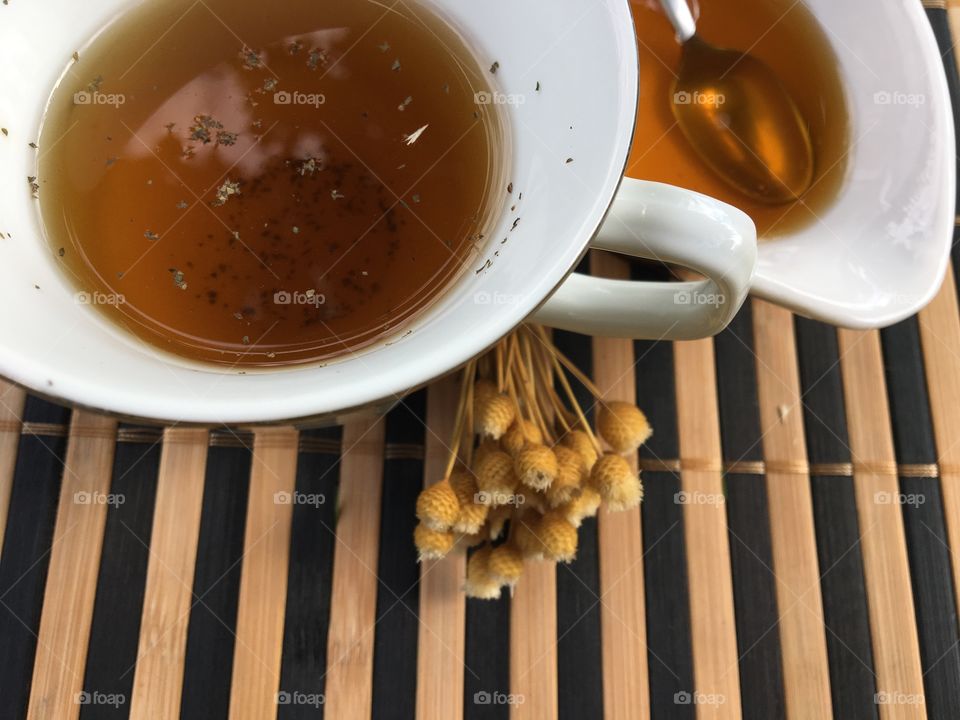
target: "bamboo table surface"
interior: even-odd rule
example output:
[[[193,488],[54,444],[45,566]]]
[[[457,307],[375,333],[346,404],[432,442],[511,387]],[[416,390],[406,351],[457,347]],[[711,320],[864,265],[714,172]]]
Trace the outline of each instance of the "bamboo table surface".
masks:
[[[438,718],[838,718],[960,718],[960,320],[955,262],[937,299],[917,316],[879,332],[840,331],[758,300],[749,302],[728,329],[714,339],[677,343],[597,339],[556,331],[555,341],[609,397],[635,399],[649,416],[656,434],[638,455],[647,495],[640,509],[585,522],[577,560],[570,565],[530,564],[512,599],[466,602],[461,592],[463,555],[419,566],[412,543],[415,497],[442,472],[456,398],[455,380],[447,378],[407,397],[383,418],[325,430],[147,428],[52,404],[5,383],[0,392],[0,718]],[[960,30],[960,1],[924,3],[941,46],[952,94],[960,98],[947,15]],[[620,278],[647,272],[611,256],[593,254],[584,270]]]

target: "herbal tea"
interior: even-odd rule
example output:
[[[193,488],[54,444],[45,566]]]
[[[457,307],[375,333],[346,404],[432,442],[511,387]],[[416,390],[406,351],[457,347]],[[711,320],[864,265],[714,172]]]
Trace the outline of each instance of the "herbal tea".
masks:
[[[753,219],[762,238],[791,232],[816,222],[837,195],[845,174],[847,153],[850,142],[846,103],[835,55],[823,30],[804,4],[786,0],[714,0],[700,3],[696,33],[715,46],[744,50],[770,67],[796,104],[811,136],[814,158],[813,184],[798,201],[779,205],[765,205],[734,190],[708,167],[681,133],[672,111],[671,102],[697,102],[697,98],[672,98],[672,87],[682,52],[673,29],[661,10],[658,0],[630,0],[639,44],[640,95],[636,131],[627,170],[628,176],[669,183],[710,195],[744,210]],[[758,107],[757,126],[769,125],[773,120]]]
[[[403,2],[391,8],[369,0],[332,3],[292,0],[267,8],[252,0],[165,1],[140,4],[111,24],[75,56],[52,97],[42,130],[37,192],[49,242],[59,262],[74,279],[80,301],[97,303],[110,318],[151,344],[192,359],[237,365],[275,365],[308,362],[356,349],[400,330],[442,293],[475,256],[486,225],[498,215],[505,193],[505,122],[496,105],[476,102],[492,92],[494,67],[478,62],[455,30],[425,7]]]

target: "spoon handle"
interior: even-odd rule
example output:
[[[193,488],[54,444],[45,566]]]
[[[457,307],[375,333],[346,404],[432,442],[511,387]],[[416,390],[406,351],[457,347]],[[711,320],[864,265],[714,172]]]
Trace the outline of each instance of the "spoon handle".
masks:
[[[664,11],[674,28],[676,32],[679,42],[683,44],[696,34],[696,25],[692,14],[686,0],[659,0]]]

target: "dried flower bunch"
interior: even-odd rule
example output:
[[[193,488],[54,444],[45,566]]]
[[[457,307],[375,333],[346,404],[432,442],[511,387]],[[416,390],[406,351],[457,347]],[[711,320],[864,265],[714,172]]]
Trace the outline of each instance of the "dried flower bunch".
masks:
[[[498,599],[504,586],[512,590],[522,573],[526,558],[570,562],[577,555],[578,529],[584,519],[596,515],[601,505],[614,512],[638,506],[643,494],[639,476],[627,459],[652,433],[645,415],[632,403],[604,400],[594,383],[554,346],[543,327],[524,325],[483,356],[465,367],[445,477],[422,491],[415,506],[419,522],[413,535],[421,561],[443,558],[456,547],[475,548],[468,561],[465,591],[470,598]],[[565,370],[578,379],[597,400],[596,431],[590,426],[570,384]],[[612,451],[604,452],[600,437]]]

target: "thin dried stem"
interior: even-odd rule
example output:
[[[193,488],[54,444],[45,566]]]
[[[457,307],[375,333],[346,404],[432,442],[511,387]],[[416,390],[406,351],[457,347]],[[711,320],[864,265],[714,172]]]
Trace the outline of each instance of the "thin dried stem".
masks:
[[[536,388],[531,345],[528,338],[525,334],[520,336],[523,347],[523,351],[525,358],[525,363],[520,363],[527,384],[529,397],[528,401],[532,408],[531,414],[535,416],[538,425],[545,438],[552,438],[552,432],[544,414],[542,413]]]
[[[464,458],[465,463],[468,468],[472,466],[474,450],[474,392],[479,364],[474,362],[472,372],[469,364],[465,372],[465,382],[468,384],[467,395],[465,399],[465,422],[461,432],[461,437],[465,447]]]
[[[493,353],[487,352],[479,358],[476,375],[480,377],[489,377],[493,374],[491,366],[492,358]]]
[[[464,370],[462,379],[458,404],[447,464],[444,473],[444,478],[449,478],[456,463],[461,443],[466,412],[466,400],[473,383],[471,382],[476,360],[470,360]]]
[[[503,356],[505,341],[501,340],[495,347],[495,354],[496,376],[498,392],[502,393],[504,390],[505,381],[504,374],[504,367]]]
[[[506,355],[506,367],[503,369],[505,374],[509,373],[510,369],[514,367],[516,362],[515,358],[517,350],[517,337],[515,333],[513,333],[506,340],[508,349]]]
[[[602,448],[583,412],[580,406],[565,374],[560,364],[557,354],[552,353],[551,355],[557,371],[557,376],[575,411],[581,425],[593,444],[596,450],[600,454],[604,453]]]
[[[566,433],[572,428],[567,416],[574,416],[564,405],[558,395],[554,384],[553,369],[549,353],[545,351],[541,342],[537,337],[535,369],[540,390],[538,396],[545,407],[552,409],[554,417],[558,419]]]
[[[567,358],[549,342],[542,327],[538,327],[537,330],[541,340],[553,358],[559,360],[584,387],[598,400],[602,399],[603,394],[588,376],[581,371],[574,363]]]
[[[516,388],[514,384],[514,377],[512,373],[508,373],[506,381],[506,390],[511,400],[516,407],[518,415],[520,414],[520,404]]]

